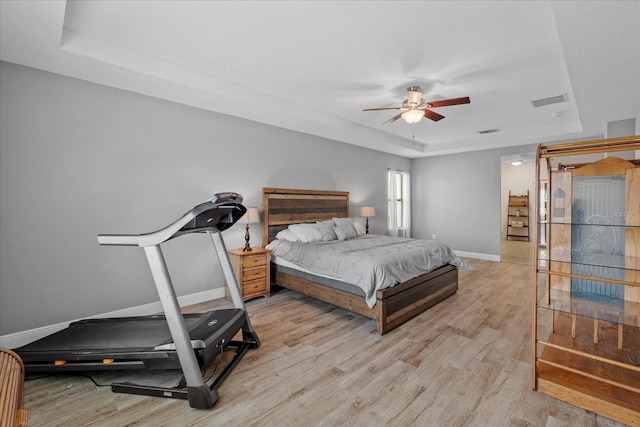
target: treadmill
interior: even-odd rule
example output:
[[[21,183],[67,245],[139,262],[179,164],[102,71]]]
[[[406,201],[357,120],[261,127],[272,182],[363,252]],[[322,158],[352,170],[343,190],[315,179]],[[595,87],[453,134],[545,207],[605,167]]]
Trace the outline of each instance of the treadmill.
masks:
[[[144,249],[165,315],[82,320],[72,323],[65,329],[14,350],[22,358],[27,373],[138,369],[182,369],[183,378],[176,387],[162,387],[125,383],[112,383],[112,391],[163,397],[187,399],[191,408],[210,409],[219,399],[217,388],[230,373],[248,350],[260,347],[259,339],[250,322],[221,234],[245,214],[246,208],[241,204],[242,196],[236,193],[218,193],[206,202],[199,204],[167,227],[154,232],[137,235],[98,235],[98,244],[116,246],[137,246]],[[191,233],[207,233],[211,238],[225,277],[234,308],[182,315],[160,245],[174,238]],[[203,373],[212,360],[227,350],[235,351],[233,357],[210,384],[205,383]],[[232,340],[241,329],[242,340]]]

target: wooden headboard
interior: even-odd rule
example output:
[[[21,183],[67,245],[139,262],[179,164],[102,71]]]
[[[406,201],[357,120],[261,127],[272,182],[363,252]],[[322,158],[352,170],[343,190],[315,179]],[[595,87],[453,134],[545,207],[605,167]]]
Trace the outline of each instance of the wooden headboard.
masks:
[[[349,217],[349,192],[341,191],[309,190],[274,188],[263,188],[263,234],[262,242],[264,246],[273,240],[278,232],[286,228],[291,224],[300,223],[313,223],[338,217]]]

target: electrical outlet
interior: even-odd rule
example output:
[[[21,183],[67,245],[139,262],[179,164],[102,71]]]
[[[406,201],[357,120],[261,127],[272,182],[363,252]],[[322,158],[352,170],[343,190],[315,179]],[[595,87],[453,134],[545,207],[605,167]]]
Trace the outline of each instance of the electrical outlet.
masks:
[[[436,240],[436,234],[432,234],[432,239],[435,240]]]

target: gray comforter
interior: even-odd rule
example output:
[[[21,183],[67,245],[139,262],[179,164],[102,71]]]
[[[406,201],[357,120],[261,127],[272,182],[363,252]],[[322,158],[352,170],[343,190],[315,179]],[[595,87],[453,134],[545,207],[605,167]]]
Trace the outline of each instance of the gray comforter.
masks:
[[[376,302],[376,291],[401,283],[428,272],[446,264],[450,264],[459,267],[468,267],[448,246],[439,241],[431,240],[366,235],[354,239],[341,241],[335,240],[306,243],[275,240],[267,246],[275,256],[284,259],[313,273],[332,277],[357,286],[364,290],[368,306],[373,308]]]

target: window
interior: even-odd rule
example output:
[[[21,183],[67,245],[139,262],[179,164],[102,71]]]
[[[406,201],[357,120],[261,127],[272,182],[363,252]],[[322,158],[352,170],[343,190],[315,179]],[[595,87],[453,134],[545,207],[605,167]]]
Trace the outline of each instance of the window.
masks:
[[[391,169],[388,169],[388,235],[393,236],[410,237],[411,233],[411,226],[410,215],[411,211],[410,202],[410,176],[409,172]]]
[[[396,172],[395,175],[396,182],[394,198],[396,202],[396,214],[395,223],[398,228],[403,228],[403,198],[402,194],[403,184],[403,174]]]

